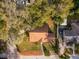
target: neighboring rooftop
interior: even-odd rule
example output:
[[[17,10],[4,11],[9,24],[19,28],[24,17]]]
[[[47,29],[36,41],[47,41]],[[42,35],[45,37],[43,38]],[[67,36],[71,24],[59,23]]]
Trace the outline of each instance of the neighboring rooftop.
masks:
[[[70,59],[79,59],[79,56],[77,55],[72,56],[74,55],[70,56]]]
[[[64,30],[64,35],[67,36],[79,36],[79,22],[77,20],[73,21],[73,20],[69,23],[71,23],[71,28],[73,29],[69,30]]]

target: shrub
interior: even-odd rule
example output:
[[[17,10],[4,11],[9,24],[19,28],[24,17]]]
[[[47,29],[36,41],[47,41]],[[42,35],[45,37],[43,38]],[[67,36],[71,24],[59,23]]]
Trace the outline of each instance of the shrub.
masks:
[[[45,56],[49,56],[51,54],[49,52],[43,44],[43,49]]]

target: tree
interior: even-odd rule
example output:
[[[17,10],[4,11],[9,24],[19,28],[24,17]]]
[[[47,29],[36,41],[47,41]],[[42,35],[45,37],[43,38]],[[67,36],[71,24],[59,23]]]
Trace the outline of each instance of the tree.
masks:
[[[9,37],[8,34],[10,29],[11,29],[11,27],[17,30],[17,32],[19,32],[22,29],[28,28],[28,25],[31,26],[29,24],[30,23],[30,20],[29,21],[27,19],[28,18],[28,10],[27,10],[27,7],[25,5],[24,8],[21,8],[21,9],[17,9],[17,4],[16,4],[16,1],[8,0],[7,2],[6,0],[0,0],[0,15],[3,15],[4,17],[2,17],[3,18],[3,20],[6,20],[6,24],[5,24],[7,28],[6,30],[6,32],[3,33],[6,34],[7,31],[7,35]],[[27,24],[24,23],[26,20]],[[8,38],[5,38],[5,39],[8,39]],[[1,21],[3,23],[3,21]],[[12,33],[12,31],[10,33]],[[4,36],[6,36],[4,35]],[[28,23],[29,22],[29,23]],[[1,27],[1,26],[0,26]],[[18,34],[18,33],[17,34]]]
[[[65,0],[67,1],[63,0],[53,0],[53,4],[55,5],[56,13],[58,15],[62,17],[60,18],[67,18],[67,17],[70,13],[71,9],[74,7],[74,3],[73,0]]]
[[[74,5],[73,0],[53,0],[53,3],[55,5],[55,10],[56,10],[56,12],[54,16],[51,17],[53,18],[55,25],[55,36],[56,36],[56,43],[55,44],[57,46],[58,45],[58,47],[59,47],[60,39],[59,39],[59,25],[64,21],[64,19],[67,19],[68,15],[70,14],[70,11],[73,8]],[[59,49],[59,48],[58,49]],[[57,52],[58,52],[58,51]]]
[[[75,13],[79,13],[79,0],[73,0],[74,4],[74,6],[71,10],[71,14],[72,12]]]
[[[30,18],[31,20],[32,18],[32,24],[31,22],[32,26],[32,27],[37,28],[35,27],[40,27],[41,26],[52,17],[55,13],[54,7],[53,4],[49,4],[48,1],[49,0],[36,0],[34,4],[30,6],[29,5]]]
[[[0,15],[0,39],[2,39],[6,40],[7,36],[7,27],[6,22],[3,17],[4,16]]]
[[[1,15],[0,17],[0,30],[4,28],[5,24],[6,24],[5,21],[1,19]]]
[[[70,11],[74,6],[73,0],[65,0],[67,1],[63,0],[53,0],[53,3],[55,6],[56,13],[55,14],[53,17],[54,21],[56,26],[55,26],[57,30],[58,33],[58,28],[57,27],[62,23],[64,19],[68,19],[67,18],[70,13]],[[57,36],[58,38],[58,34],[56,32]]]

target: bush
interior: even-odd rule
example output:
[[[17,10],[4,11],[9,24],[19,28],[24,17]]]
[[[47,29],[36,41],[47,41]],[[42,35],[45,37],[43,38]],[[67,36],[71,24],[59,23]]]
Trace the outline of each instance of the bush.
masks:
[[[79,44],[76,44],[75,46],[75,50],[76,54],[79,54]]]
[[[60,56],[60,59],[69,59],[69,56],[67,55],[64,55]]]
[[[4,20],[0,20],[0,29],[4,28],[5,24],[5,21]]]
[[[49,52],[43,44],[43,49],[45,56],[49,56],[51,54]]]

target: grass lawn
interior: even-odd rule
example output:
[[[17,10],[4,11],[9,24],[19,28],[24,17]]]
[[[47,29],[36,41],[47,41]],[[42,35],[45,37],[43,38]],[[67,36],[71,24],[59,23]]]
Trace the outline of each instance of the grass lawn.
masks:
[[[41,48],[40,43],[31,43],[25,40],[23,40],[18,46],[19,51],[34,51],[41,50]]]

